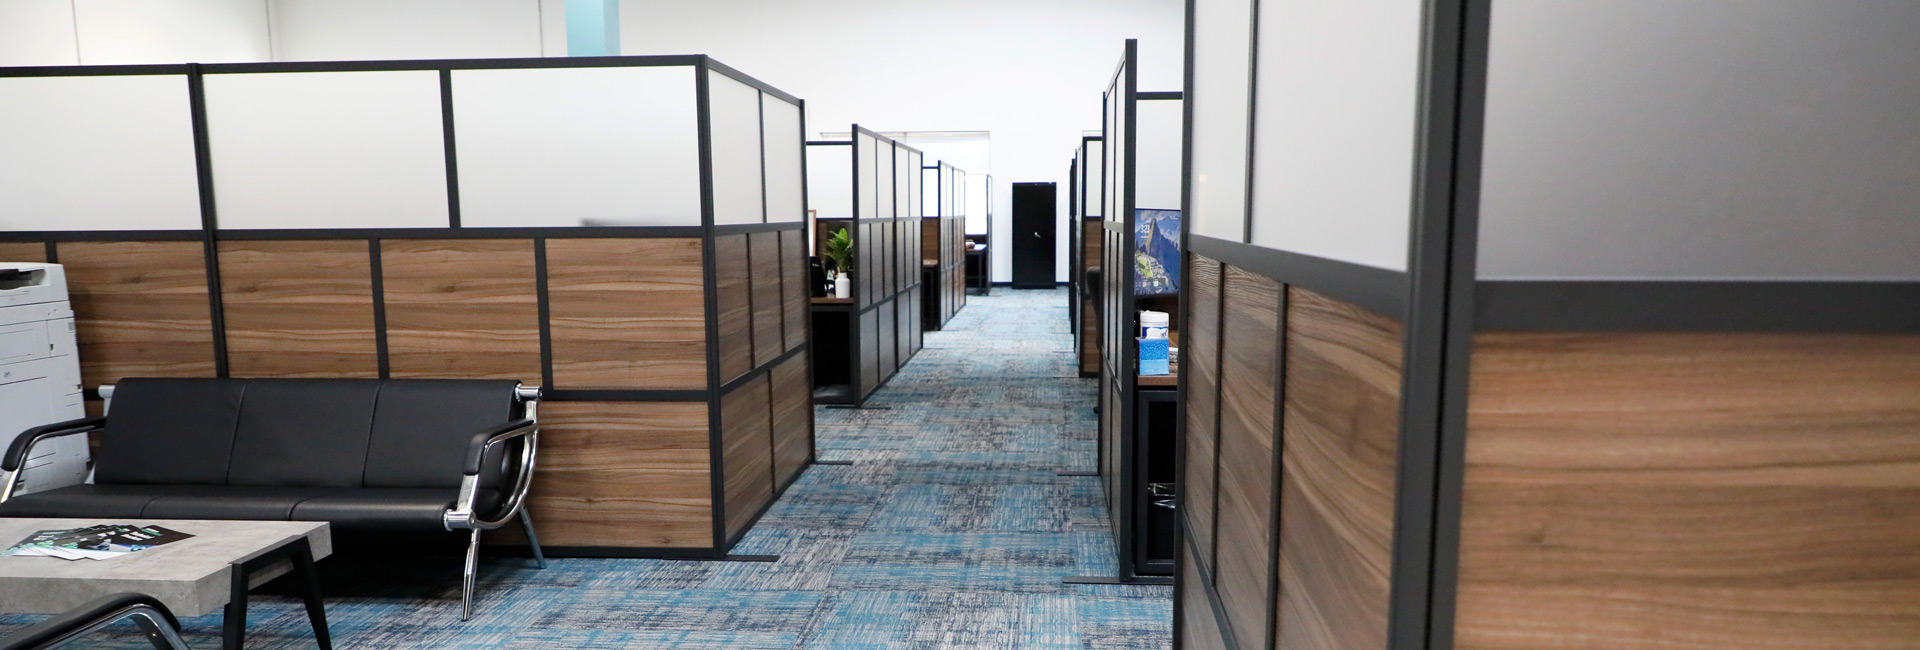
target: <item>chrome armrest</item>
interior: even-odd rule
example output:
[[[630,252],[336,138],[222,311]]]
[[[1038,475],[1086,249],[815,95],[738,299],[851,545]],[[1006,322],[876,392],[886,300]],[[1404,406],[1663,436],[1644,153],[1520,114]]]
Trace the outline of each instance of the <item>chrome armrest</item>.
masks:
[[[0,458],[0,471],[6,472],[5,483],[0,489],[0,504],[10,499],[20,474],[25,470],[25,462],[33,447],[43,440],[84,433],[104,429],[106,417],[78,419],[30,428],[16,435]]]
[[[530,488],[537,457],[539,425],[536,412],[541,388],[518,387],[516,396],[525,403],[524,410],[525,418],[506,427],[476,434],[475,439],[454,507],[443,514],[443,524],[447,530],[466,529],[494,530],[511,521],[521,511]],[[480,475],[486,452],[503,443],[521,437],[527,438],[522,446],[514,483],[508,495],[505,510],[496,520],[481,519],[474,509],[480,485]]]

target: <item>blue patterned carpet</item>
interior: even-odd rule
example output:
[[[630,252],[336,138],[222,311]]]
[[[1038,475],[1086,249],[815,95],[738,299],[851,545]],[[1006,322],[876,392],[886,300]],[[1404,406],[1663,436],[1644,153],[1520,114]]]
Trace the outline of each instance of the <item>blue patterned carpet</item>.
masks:
[[[777,563],[556,559],[544,572],[511,558],[485,561],[474,621],[459,623],[457,564],[445,559],[370,566],[345,560],[325,562],[329,617],[336,647],[369,649],[498,648],[875,650],[1164,648],[1170,646],[1171,590],[1163,586],[1064,586],[1066,575],[1113,575],[1116,571],[1098,478],[1055,476],[1061,468],[1091,470],[1094,463],[1094,382],[1075,378],[1064,292],[998,290],[990,297],[975,296],[944,332],[928,332],[925,349],[868,403],[890,409],[817,409],[819,459],[854,461],[852,466],[811,466],[734,550],[735,554],[778,554]],[[248,648],[312,648],[311,633],[297,599],[257,595],[250,616]],[[217,615],[184,620],[187,640],[196,648],[217,648],[221,617]],[[84,648],[147,648],[137,637],[122,633]],[[0,616],[0,635],[40,618]]]

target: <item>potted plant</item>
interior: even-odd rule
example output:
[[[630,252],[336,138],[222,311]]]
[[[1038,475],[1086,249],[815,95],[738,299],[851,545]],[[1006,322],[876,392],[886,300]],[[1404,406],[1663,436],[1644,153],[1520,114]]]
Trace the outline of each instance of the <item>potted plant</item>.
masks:
[[[843,300],[850,297],[851,289],[850,273],[854,270],[853,263],[854,248],[849,229],[841,229],[834,232],[827,240],[825,254],[833,265],[834,296]]]

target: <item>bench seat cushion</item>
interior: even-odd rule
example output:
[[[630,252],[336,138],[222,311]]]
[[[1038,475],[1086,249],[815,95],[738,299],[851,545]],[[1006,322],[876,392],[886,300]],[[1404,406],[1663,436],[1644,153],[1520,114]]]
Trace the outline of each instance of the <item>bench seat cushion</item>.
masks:
[[[337,529],[443,531],[442,514],[454,505],[458,490],[447,488],[310,488],[144,485],[97,485],[85,484],[17,496],[0,505],[0,517],[196,519],[279,521],[289,520],[326,521]],[[498,490],[482,489],[477,504],[484,512],[502,505]]]
[[[326,521],[339,530],[396,531],[410,530],[424,532],[445,531],[441,515],[455,505],[458,490],[443,488],[359,488],[338,491],[328,495],[306,500],[294,508],[291,519],[306,521]],[[484,497],[493,491],[481,490]],[[498,497],[489,497],[497,503]]]
[[[206,486],[177,485],[102,485],[82,484],[22,495],[17,495],[0,505],[0,516],[9,517],[70,518],[139,518],[149,502],[163,496],[186,495]]]
[[[217,486],[191,486],[199,489],[188,493],[162,496],[148,503],[140,516],[150,519],[193,519],[283,521],[290,519],[294,507],[302,501],[335,492],[341,488],[300,487]]]

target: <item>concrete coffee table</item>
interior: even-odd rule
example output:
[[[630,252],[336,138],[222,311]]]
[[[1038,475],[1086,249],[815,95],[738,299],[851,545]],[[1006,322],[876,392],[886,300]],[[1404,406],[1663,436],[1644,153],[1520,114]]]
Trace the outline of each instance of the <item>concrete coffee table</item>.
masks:
[[[197,520],[0,518],[0,551],[37,531],[109,524],[160,525],[195,537],[105,560],[69,560],[47,557],[0,556],[0,613],[60,613],[113,593],[136,592],[154,596],[180,617],[206,615],[224,607],[223,649],[243,648],[248,590],[298,568],[305,576],[305,604],[319,648],[331,649],[314,561],[331,553],[331,539],[326,522],[208,521]]]

